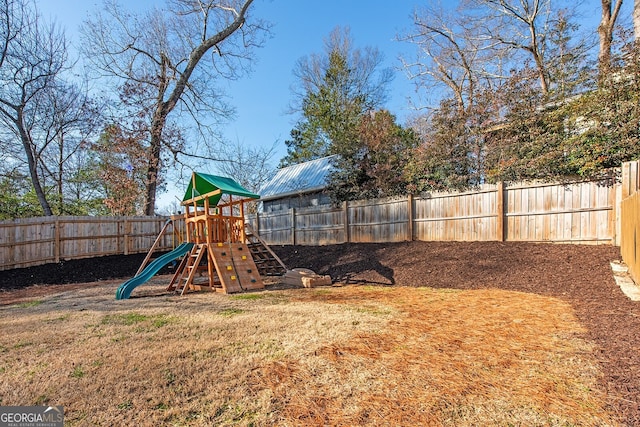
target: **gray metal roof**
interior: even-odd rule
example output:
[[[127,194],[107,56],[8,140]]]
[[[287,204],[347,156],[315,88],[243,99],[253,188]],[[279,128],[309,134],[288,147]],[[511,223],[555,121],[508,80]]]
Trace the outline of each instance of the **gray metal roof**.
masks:
[[[284,197],[290,195],[318,191],[325,188],[328,176],[332,169],[331,159],[336,156],[333,155],[279,169],[272,179],[265,184],[259,192],[262,200],[266,200]]]

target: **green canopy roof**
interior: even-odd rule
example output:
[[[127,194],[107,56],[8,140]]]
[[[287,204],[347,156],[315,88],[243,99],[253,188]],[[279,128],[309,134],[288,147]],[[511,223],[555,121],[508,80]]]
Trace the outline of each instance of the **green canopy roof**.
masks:
[[[209,197],[208,196],[210,207],[216,206],[224,194],[256,199],[261,197],[247,190],[231,178],[194,172],[188,186],[185,194],[182,200],[187,201],[197,197],[203,195],[220,190],[220,192]],[[197,202],[200,205],[204,204],[203,200]],[[195,189],[194,187],[195,180]]]

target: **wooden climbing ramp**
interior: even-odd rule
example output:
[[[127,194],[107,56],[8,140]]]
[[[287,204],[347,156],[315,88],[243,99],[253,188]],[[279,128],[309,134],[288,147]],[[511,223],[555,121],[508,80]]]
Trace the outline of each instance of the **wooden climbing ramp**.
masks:
[[[264,285],[261,278],[257,267],[246,244],[242,243],[218,243],[210,246],[210,254],[224,293],[236,293],[250,290],[263,289]]]

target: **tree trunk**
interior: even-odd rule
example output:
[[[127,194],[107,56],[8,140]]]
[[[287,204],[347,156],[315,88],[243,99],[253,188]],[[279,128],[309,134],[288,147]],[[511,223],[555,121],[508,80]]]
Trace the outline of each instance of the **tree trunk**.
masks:
[[[546,67],[539,48],[538,47],[538,39],[537,30],[533,20],[528,23],[530,32],[531,42],[531,48],[529,49],[534,59],[535,64],[537,69],[540,86],[542,93],[546,95],[549,91],[548,84],[548,79]]]
[[[219,32],[211,37],[201,41],[199,45],[195,46],[191,52],[184,69],[179,75],[170,94],[165,98],[167,88],[174,77],[169,78],[167,74],[171,67],[167,55],[160,51],[159,56],[160,72],[156,107],[151,122],[149,157],[147,176],[144,214],[151,216],[155,214],[155,205],[158,182],[158,174],[161,166],[160,157],[162,146],[162,135],[168,114],[173,110],[185,91],[191,76],[202,57],[212,48],[225,40],[244,25],[247,11],[254,0],[245,0],[240,11],[235,13],[235,19]]]
[[[599,49],[598,60],[600,77],[605,76],[611,65],[611,47],[613,40],[613,31],[623,0],[616,0],[615,4],[610,0],[601,0],[602,15],[600,23],[597,30],[599,37]],[[638,28],[636,22],[636,12],[640,13],[637,9],[639,0],[635,0],[634,11],[634,25],[637,35]]]
[[[636,42],[640,40],[640,0],[635,0],[634,3],[633,14],[633,18],[634,34]]]
[[[25,152],[31,180],[38,200],[43,210],[44,216],[52,216],[53,213],[47,199],[38,177],[35,157],[33,153],[31,140],[22,123],[22,115],[19,111],[16,123]]]
[[[145,199],[144,214],[148,216],[153,216],[155,213],[155,205],[157,189],[160,149],[160,137],[151,136],[150,156],[147,171],[146,192]]]
[[[608,69],[611,62],[611,45],[612,41],[611,8],[612,0],[601,0],[602,8],[602,15],[600,23],[597,30],[599,37],[599,52],[598,57],[599,69],[601,76]]]
[[[64,160],[64,138],[61,133],[60,138],[59,146],[58,169],[57,182],[58,212],[59,216],[64,214],[63,180],[64,168],[65,163]]]
[[[533,54],[538,72],[538,78],[540,83],[540,87],[543,94],[548,94],[549,90],[548,86],[547,75],[544,63],[541,57],[537,51]]]
[[[161,145],[163,128],[166,120],[165,115],[158,110],[152,119],[151,134],[149,152],[149,161],[147,170],[145,203],[144,210],[144,214],[152,217],[155,213],[155,207],[160,161]]]

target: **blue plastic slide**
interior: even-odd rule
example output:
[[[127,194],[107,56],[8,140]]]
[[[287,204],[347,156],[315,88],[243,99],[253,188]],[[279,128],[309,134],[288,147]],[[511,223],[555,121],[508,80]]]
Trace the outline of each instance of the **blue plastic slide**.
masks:
[[[132,291],[138,286],[146,282],[166,265],[188,253],[194,245],[193,243],[183,243],[172,251],[159,257],[152,262],[139,274],[120,285],[116,292],[116,300],[124,299],[128,299]]]

